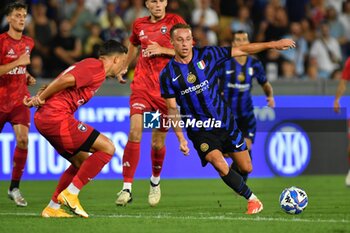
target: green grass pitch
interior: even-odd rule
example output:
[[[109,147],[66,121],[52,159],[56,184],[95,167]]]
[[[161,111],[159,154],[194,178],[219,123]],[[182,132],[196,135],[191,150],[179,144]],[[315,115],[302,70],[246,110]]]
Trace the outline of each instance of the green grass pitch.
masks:
[[[46,206],[56,185],[56,181],[22,181],[21,189],[29,203],[28,207],[22,208],[15,206],[13,202],[7,199],[7,192],[8,182],[0,181],[0,233],[15,233],[19,232],[32,233],[71,233],[87,233],[136,232],[140,233],[147,232],[157,233],[174,232],[218,232],[274,232],[278,233],[289,232],[299,232],[303,233],[316,232],[339,233],[350,232],[350,189],[344,186],[344,176],[301,176],[293,178],[249,179],[248,184],[264,203],[264,209],[261,214],[250,216],[245,215],[246,201],[229,190],[220,179],[176,180],[161,180],[162,194],[161,203],[156,207],[150,207],[147,202],[149,184],[148,180],[136,180],[133,186],[134,202],[126,207],[116,207],[114,203],[117,193],[121,186],[122,180],[109,181],[97,180],[92,182],[84,188],[80,195],[81,204],[90,215],[89,220],[76,217],[71,219],[45,219],[40,217],[41,210]],[[299,186],[307,192],[309,199],[309,205],[301,215],[289,215],[281,211],[278,200],[279,195],[284,188],[294,185]]]

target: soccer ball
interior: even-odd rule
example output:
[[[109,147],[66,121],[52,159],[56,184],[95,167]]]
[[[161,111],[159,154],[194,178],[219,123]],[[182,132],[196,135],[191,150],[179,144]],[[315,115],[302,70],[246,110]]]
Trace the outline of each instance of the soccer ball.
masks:
[[[305,209],[308,204],[308,198],[306,192],[300,188],[293,186],[292,187],[284,189],[281,194],[279,200],[281,208],[287,213],[290,214],[299,214]]]

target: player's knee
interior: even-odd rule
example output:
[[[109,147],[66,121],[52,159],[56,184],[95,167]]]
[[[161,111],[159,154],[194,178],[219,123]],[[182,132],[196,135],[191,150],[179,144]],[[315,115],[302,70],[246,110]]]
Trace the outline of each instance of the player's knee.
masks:
[[[163,148],[165,144],[164,141],[160,140],[152,140],[152,149],[157,150],[159,150]]]
[[[238,166],[241,172],[243,173],[247,173],[247,174],[251,173],[253,168],[251,163],[245,162],[247,163],[244,163]]]
[[[134,127],[136,128],[131,128],[130,130],[129,137],[129,141],[135,142],[139,142],[141,141],[142,133],[142,129],[138,128]]]
[[[18,147],[22,149],[26,149],[28,145],[28,137],[25,135],[20,135],[16,137],[16,142]]]
[[[115,147],[112,141],[110,140],[108,140],[106,144],[105,150],[104,152],[112,156],[114,155],[115,151]]]

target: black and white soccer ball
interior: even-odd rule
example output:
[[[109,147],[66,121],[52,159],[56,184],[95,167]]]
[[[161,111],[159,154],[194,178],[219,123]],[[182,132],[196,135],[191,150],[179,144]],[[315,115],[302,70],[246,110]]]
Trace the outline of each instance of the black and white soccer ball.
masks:
[[[306,193],[303,189],[293,186],[283,190],[280,196],[279,200],[281,208],[287,213],[290,214],[300,214],[307,207],[308,203],[308,197]]]

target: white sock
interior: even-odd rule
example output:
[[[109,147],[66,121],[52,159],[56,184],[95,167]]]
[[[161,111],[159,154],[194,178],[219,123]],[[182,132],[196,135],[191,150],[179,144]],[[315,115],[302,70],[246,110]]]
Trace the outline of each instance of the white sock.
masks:
[[[78,195],[80,191],[72,182],[67,188],[67,189],[71,194]]]
[[[126,189],[128,189],[131,193],[132,187],[132,183],[128,182],[124,182],[123,185],[123,190]]]
[[[257,196],[256,196],[252,193],[248,200],[251,201],[249,200],[254,200],[258,199]]]
[[[48,205],[50,207],[57,210],[58,209],[60,208],[60,204],[57,203],[52,200],[51,199]]]
[[[152,175],[150,179],[150,180],[154,185],[158,185],[160,181],[160,176],[156,177],[155,177]]]

